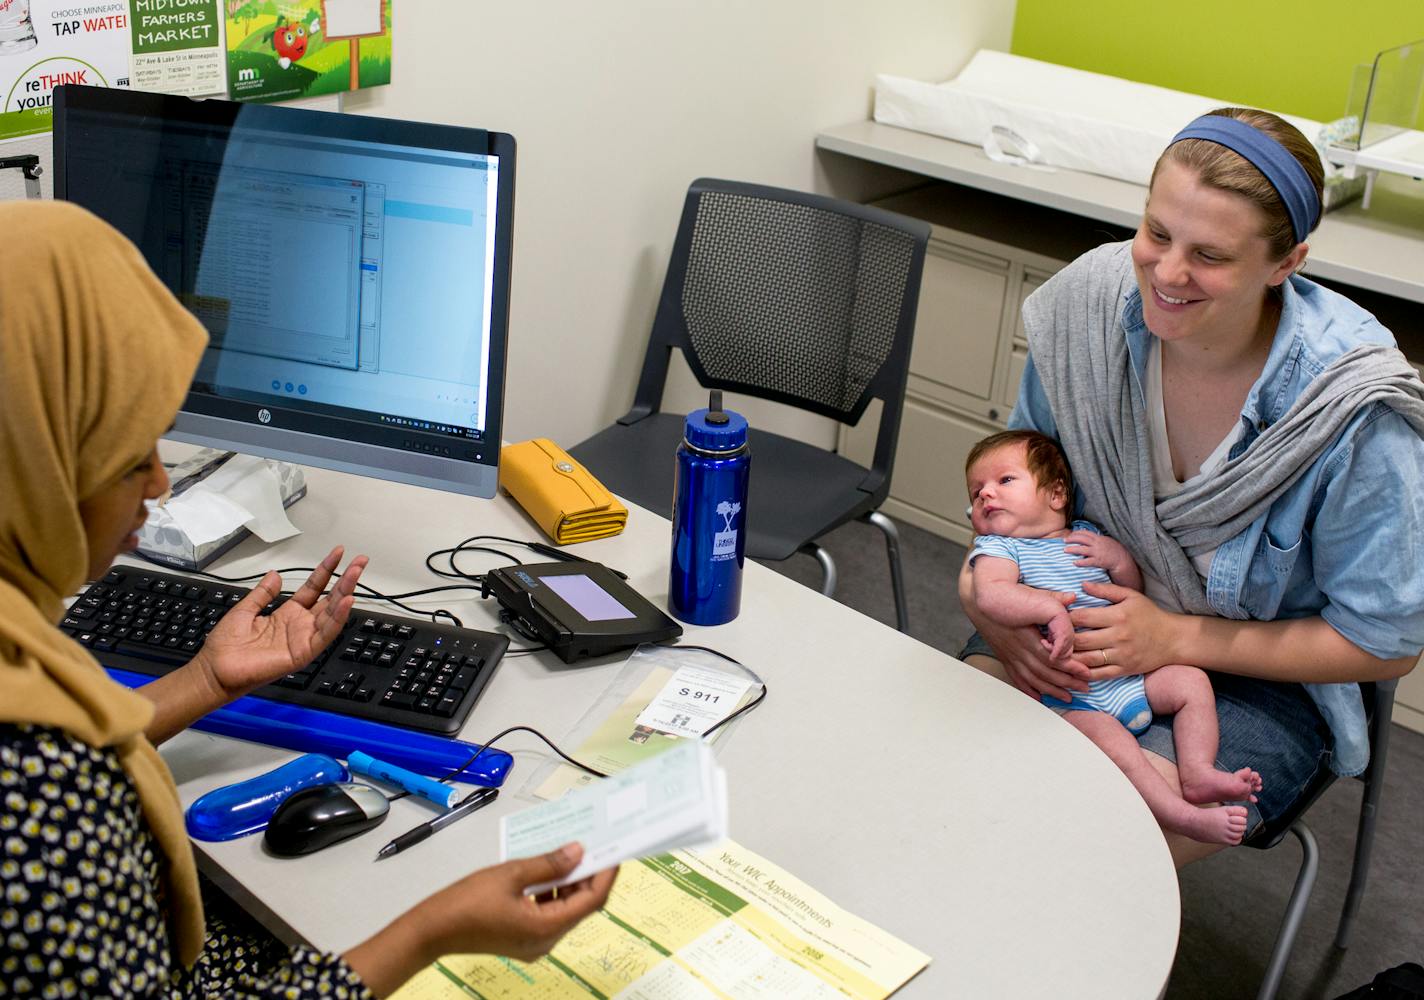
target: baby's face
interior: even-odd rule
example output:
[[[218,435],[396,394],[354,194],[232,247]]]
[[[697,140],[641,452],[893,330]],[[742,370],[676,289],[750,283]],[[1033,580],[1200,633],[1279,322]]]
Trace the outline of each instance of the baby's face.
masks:
[[[1042,537],[1065,527],[1064,508],[1067,502],[1062,489],[1041,489],[1027,465],[1027,446],[1021,442],[998,448],[980,457],[968,471],[967,486],[971,504],[971,522],[976,534],[1015,537]]]

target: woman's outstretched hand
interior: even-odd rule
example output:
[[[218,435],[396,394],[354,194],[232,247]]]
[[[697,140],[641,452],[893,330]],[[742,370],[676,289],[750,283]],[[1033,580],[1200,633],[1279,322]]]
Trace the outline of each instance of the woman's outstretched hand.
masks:
[[[1125,676],[1146,674],[1168,663],[1181,662],[1180,656],[1174,653],[1178,616],[1162,609],[1143,593],[1113,584],[1086,582],[1083,587],[1089,594],[1112,602],[1111,606],[1075,609],[1069,613],[1075,628],[1090,630],[1078,632],[1075,639],[1075,656],[1088,666],[1089,680],[1100,681]]]
[[[322,595],[336,571],[344,551],[339,545],[317,566],[302,586],[269,616],[261,611],[281,594],[281,576],[271,571],[215,625],[192,664],[205,671],[213,687],[230,700],[306,665],[340,634],[354,603],[354,588],[368,561],[366,556],[356,556],[337,580],[329,594]]]

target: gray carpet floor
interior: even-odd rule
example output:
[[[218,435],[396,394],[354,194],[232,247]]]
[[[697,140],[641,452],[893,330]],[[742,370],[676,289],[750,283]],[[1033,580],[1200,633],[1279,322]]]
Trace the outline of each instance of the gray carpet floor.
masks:
[[[1321,847],[1320,871],[1279,995],[1290,1000],[1332,1000],[1370,981],[1377,972],[1407,961],[1424,963],[1424,782],[1424,736],[1394,725],[1368,888],[1346,950],[1335,949],[1333,940],[1350,873],[1362,785],[1349,779],[1336,782],[1306,816]],[[1166,996],[1170,1000],[1228,1000],[1255,996],[1301,861],[1301,849],[1293,836],[1271,850],[1233,849],[1188,867],[1181,874],[1182,926],[1177,958]],[[964,548],[909,525],[899,524],[912,635],[933,647],[955,655],[972,630],[954,593]],[[836,561],[839,577],[837,600],[889,625],[895,622],[883,536],[870,525],[854,522],[831,533],[823,542]],[[771,567],[816,590],[820,585],[820,566],[807,555]]]

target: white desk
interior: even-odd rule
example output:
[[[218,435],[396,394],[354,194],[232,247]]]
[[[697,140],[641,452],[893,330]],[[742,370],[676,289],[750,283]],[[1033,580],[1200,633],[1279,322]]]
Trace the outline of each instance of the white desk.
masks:
[[[1141,218],[1146,188],[1120,180],[1064,169],[1049,172],[1026,169],[992,161],[976,146],[871,121],[858,121],[820,132],[815,142],[820,148],[1134,229]],[[1326,214],[1310,241],[1309,274],[1417,302],[1424,302],[1424,183],[1392,175],[1378,180],[1369,211],[1356,202]]]
[[[1177,881],[1165,845],[1145,805],[1110,760],[1051,712],[969,667],[768,570],[748,564],[741,617],[725,627],[689,630],[688,640],[712,646],[743,660],[769,682],[769,697],[733,733],[719,754],[728,771],[732,839],[784,867],[842,906],[933,956],[933,963],[900,994],[908,998],[977,997],[1150,998],[1161,994],[1173,959],[1180,920]],[[429,893],[496,858],[496,815],[524,805],[508,793],[492,807],[393,859],[372,862],[380,843],[430,814],[419,802],[397,801],[391,819],[376,831],[296,861],[265,856],[258,835],[224,844],[196,844],[200,865],[271,926],[333,951],[351,946]],[[336,539],[372,556],[366,580],[385,593],[437,584],[422,567],[427,552],[480,532],[534,540],[539,532],[510,501],[484,502],[316,470],[308,472],[310,492],[290,513],[304,534],[264,550],[250,540],[224,560],[219,573],[308,564]],[[526,723],[560,740],[618,671],[622,656],[569,667],[545,653],[504,659],[461,735],[475,742],[512,723]],[[205,791],[265,771],[293,754],[188,730],[163,747],[186,805]],[[666,600],[668,522],[634,507],[625,534],[577,550],[629,574],[633,586],[658,604]],[[549,755],[529,736],[517,734],[506,742],[517,762],[508,787],[514,793]],[[494,628],[493,603],[457,593],[421,606],[450,608],[472,627]],[[461,567],[477,572],[498,561],[470,554]]]

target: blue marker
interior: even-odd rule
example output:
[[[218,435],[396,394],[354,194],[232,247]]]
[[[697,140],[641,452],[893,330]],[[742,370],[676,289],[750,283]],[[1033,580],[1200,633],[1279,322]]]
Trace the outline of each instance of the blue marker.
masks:
[[[361,751],[351,751],[347,757],[347,766],[351,772],[384,781],[412,794],[422,797],[444,808],[449,808],[457,799],[460,790],[450,785],[421,775],[389,763],[377,760]]]

